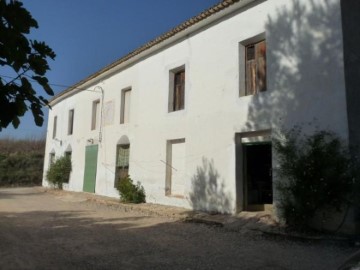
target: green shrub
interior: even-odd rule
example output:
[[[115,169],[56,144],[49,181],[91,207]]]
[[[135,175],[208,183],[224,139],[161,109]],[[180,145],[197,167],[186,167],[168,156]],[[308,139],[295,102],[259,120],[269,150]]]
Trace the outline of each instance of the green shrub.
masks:
[[[280,216],[287,224],[300,229],[306,229],[310,221],[318,211],[329,210],[341,211],[344,206],[354,203],[356,195],[355,189],[359,182],[359,167],[356,161],[352,159],[347,146],[343,143],[335,133],[328,131],[317,131],[311,135],[303,135],[300,127],[296,127],[284,133],[283,139],[274,139],[274,147],[279,167],[277,171],[279,179],[276,186],[279,194],[279,201],[278,208]]]
[[[69,156],[63,156],[59,158],[51,165],[47,172],[47,180],[56,188],[62,189],[63,185],[63,183],[67,183],[69,181],[70,173],[72,169],[71,160]]]
[[[27,186],[40,185],[43,177],[43,166],[45,146],[45,140],[23,140],[1,139],[0,142],[0,186]]]
[[[144,189],[138,181],[136,185],[135,185],[130,177],[129,176],[127,177],[119,180],[117,187],[118,190],[120,194],[120,197],[121,201],[125,202],[136,203],[145,203],[145,193]]]

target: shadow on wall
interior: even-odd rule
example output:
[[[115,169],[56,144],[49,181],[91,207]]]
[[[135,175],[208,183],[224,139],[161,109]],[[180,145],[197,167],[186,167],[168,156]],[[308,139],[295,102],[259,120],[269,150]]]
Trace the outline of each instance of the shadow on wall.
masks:
[[[231,213],[231,202],[232,198],[231,194],[225,191],[225,186],[224,182],[220,178],[220,176],[214,165],[213,160],[209,161],[207,158],[203,157],[201,166],[198,166],[195,174],[192,178],[192,190],[190,193],[190,201],[194,210],[200,210],[219,213]]]
[[[269,16],[266,24],[268,87],[268,91],[253,96],[248,111],[248,118],[243,131],[259,130],[271,128],[276,130],[284,126],[291,127],[296,124],[311,122],[316,118],[321,124],[322,128],[332,127],[338,132],[346,129],[346,110],[336,110],[345,97],[339,88],[344,86],[342,43],[342,37],[340,25],[340,9],[337,0],[308,1],[292,0],[289,5],[281,7],[273,14]]]

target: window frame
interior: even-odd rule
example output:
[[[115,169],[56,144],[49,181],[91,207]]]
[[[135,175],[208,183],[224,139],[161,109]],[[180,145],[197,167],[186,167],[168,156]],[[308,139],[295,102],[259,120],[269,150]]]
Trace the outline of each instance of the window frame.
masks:
[[[116,188],[120,180],[128,176],[129,176],[130,160],[130,143],[126,144],[117,144],[116,146],[116,150],[115,169],[115,174],[114,187]],[[125,156],[126,162],[127,164],[122,166],[118,166],[119,162],[119,153],[121,148],[125,149],[129,149],[127,151],[127,156]],[[121,179],[120,177],[121,175]]]
[[[52,138],[55,139],[57,134],[57,116],[54,116],[53,121],[53,129]]]
[[[68,135],[72,135],[74,130],[74,109],[70,109],[68,112]]]
[[[266,54],[266,40],[264,39],[259,41],[249,44],[245,46],[245,95],[254,95],[260,92],[265,92],[267,89],[267,85]],[[261,79],[259,74],[261,67],[259,64],[259,62],[263,57],[264,73],[263,79]],[[249,75],[249,70],[248,66],[250,63],[250,61],[254,68],[255,74]],[[249,59],[249,51],[251,47],[253,51],[252,53],[253,58]],[[264,49],[264,54],[259,53],[263,45]],[[249,81],[253,81],[254,85],[248,86],[250,85]],[[263,82],[263,86],[261,85]]]
[[[120,124],[126,124],[130,122],[130,118],[131,112],[130,114],[131,106],[131,101],[132,89],[131,87],[127,87],[127,88],[121,90],[121,98],[120,115]],[[128,118],[126,122],[125,120],[125,108],[126,104],[128,108]],[[126,95],[129,91],[130,93],[130,100],[127,105],[126,103]]]
[[[183,65],[169,71],[169,92],[168,109],[168,113],[172,112],[181,111],[185,109],[186,97],[186,70],[185,65]],[[177,76],[182,76],[181,74],[183,74],[183,80],[180,84],[177,84]],[[178,85],[180,85],[180,95],[176,94]],[[180,102],[177,100],[180,99]],[[176,105],[179,104],[178,106]]]
[[[55,152],[50,152],[49,155],[49,167],[53,164],[54,164],[56,157]]]
[[[239,69],[239,97],[250,96],[260,94],[260,93],[268,91],[268,82],[267,78],[268,73],[267,68],[267,41],[265,32],[259,34],[246,39],[239,42],[239,61],[238,65]],[[266,50],[265,53],[265,90],[263,91],[256,91],[254,94],[249,92],[247,88],[247,76],[246,72],[247,58],[246,52],[247,52],[246,48],[250,46],[258,43],[262,42],[265,41]]]
[[[97,129],[97,125],[99,124],[99,125],[100,127],[100,123],[101,119],[100,120],[101,114],[100,99],[97,99],[92,102],[92,113],[91,126],[91,130],[95,130]],[[97,112],[97,106],[99,106],[99,110],[100,114],[98,117]],[[99,119],[99,123],[98,122],[97,124],[97,119]]]

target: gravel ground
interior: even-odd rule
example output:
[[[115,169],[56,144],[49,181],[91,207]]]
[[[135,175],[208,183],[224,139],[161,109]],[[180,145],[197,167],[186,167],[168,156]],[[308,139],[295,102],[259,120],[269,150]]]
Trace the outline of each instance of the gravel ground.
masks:
[[[120,207],[114,203],[105,203],[92,199],[81,193],[57,192],[48,192],[41,188],[13,188],[11,189],[0,189],[0,269],[150,269],[291,269],[334,269],[352,253],[357,249],[343,242],[332,242],[305,240],[290,240],[285,237],[267,236],[258,231],[247,230],[241,231],[228,230],[224,227],[219,227],[181,221],[186,213],[184,209],[169,208],[161,206]]]

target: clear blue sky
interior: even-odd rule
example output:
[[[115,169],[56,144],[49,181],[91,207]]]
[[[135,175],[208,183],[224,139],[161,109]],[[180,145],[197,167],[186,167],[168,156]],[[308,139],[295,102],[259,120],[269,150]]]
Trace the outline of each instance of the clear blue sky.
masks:
[[[70,86],[74,84],[147,42],[220,1],[220,0],[103,0],[23,0],[24,5],[38,22],[39,28],[30,33],[30,38],[46,42],[57,54],[56,60],[50,62],[51,71],[47,75],[51,83]],[[45,137],[46,132],[47,118],[42,128],[37,127],[32,119],[32,115],[29,113],[21,119],[20,127],[15,131],[11,126],[0,132],[0,137],[31,138]],[[54,87],[55,94],[61,92],[66,88]]]

